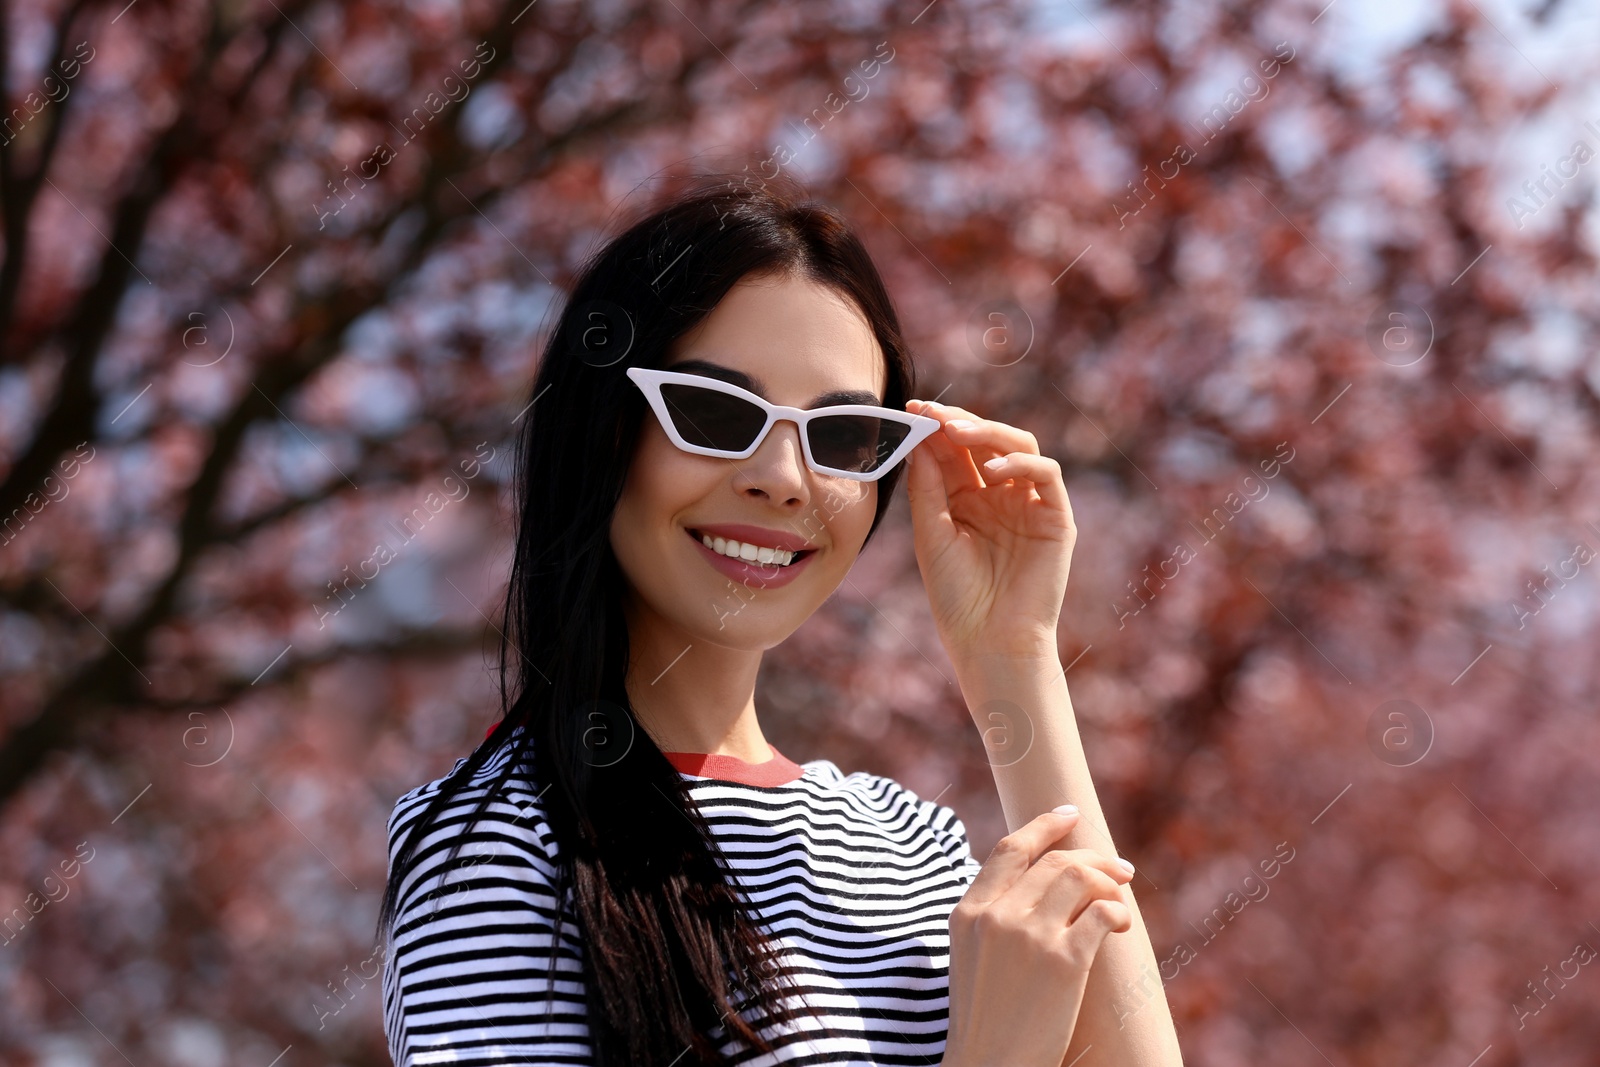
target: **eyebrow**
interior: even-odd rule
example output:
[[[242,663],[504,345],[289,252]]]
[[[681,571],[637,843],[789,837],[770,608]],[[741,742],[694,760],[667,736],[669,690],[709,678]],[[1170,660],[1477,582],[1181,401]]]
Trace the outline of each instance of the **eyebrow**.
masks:
[[[751,391],[765,399],[769,399],[760,381],[743,372],[704,359],[692,359],[678,362],[664,368],[678,372],[698,374],[726,382]],[[810,408],[847,404],[882,406],[883,400],[872,392],[856,390],[839,390],[818,395],[805,407]]]

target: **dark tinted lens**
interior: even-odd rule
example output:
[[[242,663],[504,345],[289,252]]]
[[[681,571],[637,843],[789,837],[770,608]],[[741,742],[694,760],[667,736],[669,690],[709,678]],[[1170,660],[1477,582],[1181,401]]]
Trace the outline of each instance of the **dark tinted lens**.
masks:
[[[661,393],[676,428],[684,439],[694,445],[728,451],[742,451],[752,443],[766,421],[765,412],[739,397],[697,386],[667,383],[661,386]]]
[[[910,432],[910,427],[904,423],[865,415],[834,415],[812,419],[809,424],[810,447],[814,458],[819,465],[859,473],[873,472],[895,451]]]

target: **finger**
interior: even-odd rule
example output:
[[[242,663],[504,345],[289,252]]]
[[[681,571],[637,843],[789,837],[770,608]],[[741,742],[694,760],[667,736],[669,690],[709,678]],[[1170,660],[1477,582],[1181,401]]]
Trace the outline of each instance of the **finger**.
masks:
[[[983,465],[1004,453],[985,441],[961,441],[954,438],[955,431],[946,429],[946,437],[959,450],[964,450],[984,480],[986,486],[996,484],[996,480],[989,477]]]
[[[1004,477],[996,478],[986,466],[994,460],[1012,452],[1034,455],[1040,455],[1037,439],[1029,432],[1002,422],[980,419],[961,408],[946,408],[943,413],[952,417],[942,419],[944,436],[959,448],[965,448],[976,466],[986,487],[999,484],[1008,479]]]
[[[944,431],[931,435],[920,447],[928,447],[942,473],[947,496],[960,492],[985,488],[985,482],[970,451],[964,446],[956,443]],[[935,417],[938,407],[929,405],[917,413]]]
[[[1132,913],[1125,903],[1101,898],[1094,901],[1084,911],[1079,919],[1066,928],[1064,936],[1074,957],[1082,962],[1086,968],[1091,963],[1109,932],[1126,932],[1132,929]]]
[[[1065,864],[1047,862],[1057,853],[1047,853],[1035,869],[1043,868],[1048,873],[1044,879],[1035,880],[1028,876],[1021,880],[1006,899],[1032,891],[1035,885],[1041,885],[1041,891],[1031,901],[1032,912],[1043,921],[1064,926],[1077,920],[1088,906],[1098,899],[1124,901],[1122,886],[1131,881],[1132,873],[1109,859],[1095,853],[1095,858],[1102,861],[1082,860]]]
[[[1102,944],[1106,944],[1106,933],[1125,933],[1133,928],[1133,912],[1121,901],[1108,901],[1099,898],[1083,910],[1083,915],[1060,933],[1067,946],[1067,957],[1074,961],[1078,973],[1082,973],[1086,982]]]
[[[1055,811],[1043,813],[1001,839],[979,870],[965,897],[974,904],[985,904],[997,899],[1028,872],[1040,858],[1076,826],[1081,814],[1075,809],[1069,812]]]
[[[1050,457],[1018,451],[995,457],[983,464],[983,474],[988,484],[993,485],[1010,479],[1020,479],[1031,482],[1041,499],[1053,508],[1064,513],[1071,522],[1071,507],[1064,484],[1059,462]]]
[[[961,408],[937,404],[933,412],[925,412],[945,423],[947,435],[971,448],[974,444],[1001,452],[1024,451],[1039,455],[1040,451],[1036,437],[1026,430],[1000,421],[983,419]],[[968,424],[950,427],[952,422]]]
[[[978,468],[983,462],[1000,454],[994,443],[972,432],[981,420],[962,409],[933,404],[922,413],[940,420],[943,433],[934,435],[952,446],[951,454],[966,457],[977,473],[976,480],[970,487],[977,488],[984,486],[986,482]],[[961,427],[952,427],[949,423],[966,420],[968,425]]]
[[[1095,849],[1079,848],[1054,848],[1046,851],[1040,858],[1005,894],[1006,903],[1032,909],[1040,908],[1048,901],[1059,908],[1060,901],[1051,897],[1052,891],[1069,895],[1095,887],[1113,889],[1132,880],[1132,872],[1120,863]],[[1064,912],[1060,918],[1067,921],[1087,900],[1087,896],[1082,902]]]

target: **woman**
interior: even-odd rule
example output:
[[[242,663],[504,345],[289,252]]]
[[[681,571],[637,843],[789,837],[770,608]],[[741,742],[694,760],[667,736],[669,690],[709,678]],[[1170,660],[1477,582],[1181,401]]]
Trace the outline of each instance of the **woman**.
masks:
[[[582,271],[543,356],[517,451],[518,529],[501,645],[502,721],[448,775],[402,795],[389,821],[390,875],[383,906],[385,1023],[395,1063],[648,1065],[810,1063],[1056,1066],[1094,1044],[1103,1065],[1180,1064],[1159,982],[1134,988],[1155,960],[1095,800],[1073,724],[1055,640],[1074,532],[1060,470],[1024,431],[912,398],[912,368],[888,294],[865,250],[838,216],[786,189],[696,186],[608,243]],[[798,628],[839,585],[882,518],[906,460],[917,556],[941,637],[980,726],[1004,711],[1030,738],[1026,753],[994,769],[1012,832],[980,870],[956,814],[879,775],[846,774],[826,759],[795,765],[764,739],[753,696],[762,653]]]

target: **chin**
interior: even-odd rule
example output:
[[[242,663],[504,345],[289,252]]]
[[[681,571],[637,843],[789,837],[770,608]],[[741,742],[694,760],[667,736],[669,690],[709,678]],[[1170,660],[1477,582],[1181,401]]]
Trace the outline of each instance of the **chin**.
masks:
[[[732,615],[722,617],[720,628],[718,618],[714,615],[710,624],[689,632],[699,632],[705,641],[722,647],[746,651],[765,651],[782,643],[804,622],[803,618],[784,621],[768,618],[759,620]],[[748,614],[754,608],[747,608],[744,614]]]

